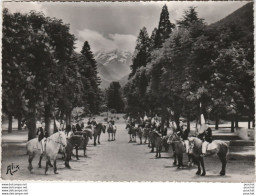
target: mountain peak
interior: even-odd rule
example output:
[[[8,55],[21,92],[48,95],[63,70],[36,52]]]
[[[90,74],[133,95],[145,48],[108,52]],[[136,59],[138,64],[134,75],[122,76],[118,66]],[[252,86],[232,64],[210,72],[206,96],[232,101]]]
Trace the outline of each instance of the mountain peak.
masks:
[[[113,81],[117,81],[124,77],[130,73],[130,65],[132,62],[132,53],[128,51],[121,50],[115,49],[116,50],[106,51],[99,51],[95,53],[95,58],[96,62],[102,66],[98,67],[99,71],[99,76],[101,77],[102,81],[108,81],[109,83]],[[106,83],[105,83],[100,87],[105,88],[106,88]]]

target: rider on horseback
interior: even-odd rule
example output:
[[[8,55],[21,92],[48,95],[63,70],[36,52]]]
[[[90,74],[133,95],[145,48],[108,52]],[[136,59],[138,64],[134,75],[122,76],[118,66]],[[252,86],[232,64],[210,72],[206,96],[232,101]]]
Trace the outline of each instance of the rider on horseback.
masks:
[[[186,153],[188,153],[189,145],[188,137],[189,135],[189,131],[183,123],[180,124],[182,124],[180,129],[177,131],[177,135],[179,136],[181,141],[182,141],[184,146],[186,149]]]
[[[92,119],[91,124],[92,128],[95,128],[97,124],[96,120],[95,119],[94,117],[93,120]]]
[[[43,129],[43,127],[39,127],[37,131],[38,139],[39,143],[41,143],[41,147],[42,153],[45,152],[45,146],[47,137],[49,137],[49,136],[48,132]]]
[[[203,139],[202,150],[202,155],[201,155],[202,157],[206,156],[206,151],[208,146],[212,141],[212,131],[210,127],[208,127],[204,132],[198,135],[198,139],[199,137],[202,141]]]
[[[87,124],[87,126],[91,126],[92,120],[91,122],[91,118],[89,118]]]
[[[109,122],[110,124],[114,126],[115,122],[112,116],[111,119]]]

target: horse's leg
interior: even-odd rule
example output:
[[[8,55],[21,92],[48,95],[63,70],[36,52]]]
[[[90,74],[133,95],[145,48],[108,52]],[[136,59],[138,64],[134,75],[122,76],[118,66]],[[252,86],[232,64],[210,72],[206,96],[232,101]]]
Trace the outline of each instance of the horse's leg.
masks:
[[[172,147],[174,160],[173,165],[176,165],[177,163],[177,156],[175,150],[175,145],[172,143],[171,145]]]
[[[85,140],[83,147],[84,155],[85,158],[86,156],[86,152],[88,141],[89,140]],[[88,139],[89,139],[89,138],[88,137]]]
[[[140,138],[140,144],[142,144],[142,135]]]
[[[28,168],[30,172],[31,172],[33,168],[32,163],[33,159],[35,155],[34,152],[33,153],[29,155],[29,159],[28,160],[29,164]]]
[[[57,170],[57,166],[56,159],[54,161],[54,174],[58,174]]]
[[[78,153],[78,146],[75,147],[76,151],[76,159],[79,160]]]
[[[225,156],[218,153],[217,156],[218,154],[219,159],[220,159],[222,164],[222,168],[220,172],[220,175],[223,176],[225,175],[225,172],[227,161]]]
[[[115,141],[115,136],[116,132],[114,132],[114,139]]]
[[[161,158],[161,156],[162,146],[160,144],[159,149],[159,158]]]
[[[50,159],[47,155],[46,165],[45,170],[45,174],[47,174],[49,162],[50,162]]]
[[[180,153],[177,154],[178,160],[178,168],[184,167],[183,166],[183,161],[182,163],[183,157],[183,153],[178,152]]]
[[[100,144],[100,133],[98,136],[98,144]]]
[[[191,166],[192,164],[191,160],[191,156],[188,152],[187,154],[188,158],[188,166]]]
[[[113,134],[112,132],[112,142],[114,140],[113,137],[114,132]]]
[[[41,168],[41,163],[43,156],[43,154],[41,154],[39,160],[38,167]]]
[[[151,149],[152,147],[151,152],[155,152],[154,151],[155,144],[151,143],[152,146]]]
[[[66,155],[65,162],[65,167],[69,168],[70,169],[71,168],[69,162],[71,159],[71,152],[69,151],[68,150]]]
[[[147,139],[147,135],[145,138],[144,144],[146,144]]]
[[[201,167],[199,157],[196,158],[195,156],[196,160],[195,158],[195,163],[196,163],[198,167],[198,171],[195,173],[198,175],[202,174],[201,173],[201,169],[200,165]]]
[[[96,146],[97,135],[94,135],[94,146]]]
[[[206,174],[204,163],[203,157],[200,157],[200,161],[203,171],[201,175],[201,176],[205,176]]]

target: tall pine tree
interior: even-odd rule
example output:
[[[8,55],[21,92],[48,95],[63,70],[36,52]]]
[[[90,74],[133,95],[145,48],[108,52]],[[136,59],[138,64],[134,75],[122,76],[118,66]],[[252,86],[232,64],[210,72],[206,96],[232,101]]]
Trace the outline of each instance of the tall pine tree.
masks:
[[[84,65],[86,66],[86,67],[84,71],[84,85],[88,94],[87,99],[89,110],[93,113],[97,113],[99,110],[100,99],[101,93],[100,88],[99,90],[100,79],[98,76],[97,64],[95,60],[89,44],[86,40],[81,51],[82,56],[86,58],[86,59],[89,63]],[[89,84],[88,81],[88,77],[89,79]]]
[[[160,15],[160,19],[158,27],[156,34],[155,41],[155,47],[158,48],[162,47],[163,42],[168,38],[169,38],[172,31],[175,26],[174,24],[170,22],[169,18],[169,14],[168,9],[166,5],[164,5],[162,9],[162,11]]]
[[[135,74],[137,69],[142,66],[145,67],[147,63],[149,55],[149,51],[150,41],[147,31],[145,27],[143,27],[140,31],[139,35],[136,42],[138,42],[137,43],[134,54],[133,58],[133,62],[131,66],[131,72],[129,76],[130,79]]]

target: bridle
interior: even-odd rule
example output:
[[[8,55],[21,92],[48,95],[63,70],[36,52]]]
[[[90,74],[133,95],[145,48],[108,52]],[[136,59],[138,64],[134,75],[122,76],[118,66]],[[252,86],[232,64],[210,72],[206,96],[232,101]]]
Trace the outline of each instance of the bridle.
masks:
[[[173,140],[176,135],[177,138],[177,133],[175,132],[173,132],[170,136],[168,140],[168,143],[173,143],[174,141]]]
[[[60,135],[58,137],[59,141],[56,141],[50,138],[48,138],[48,139],[53,141],[58,144],[59,144],[63,147],[65,147],[65,146],[61,141],[62,138],[60,132],[58,134]]]

